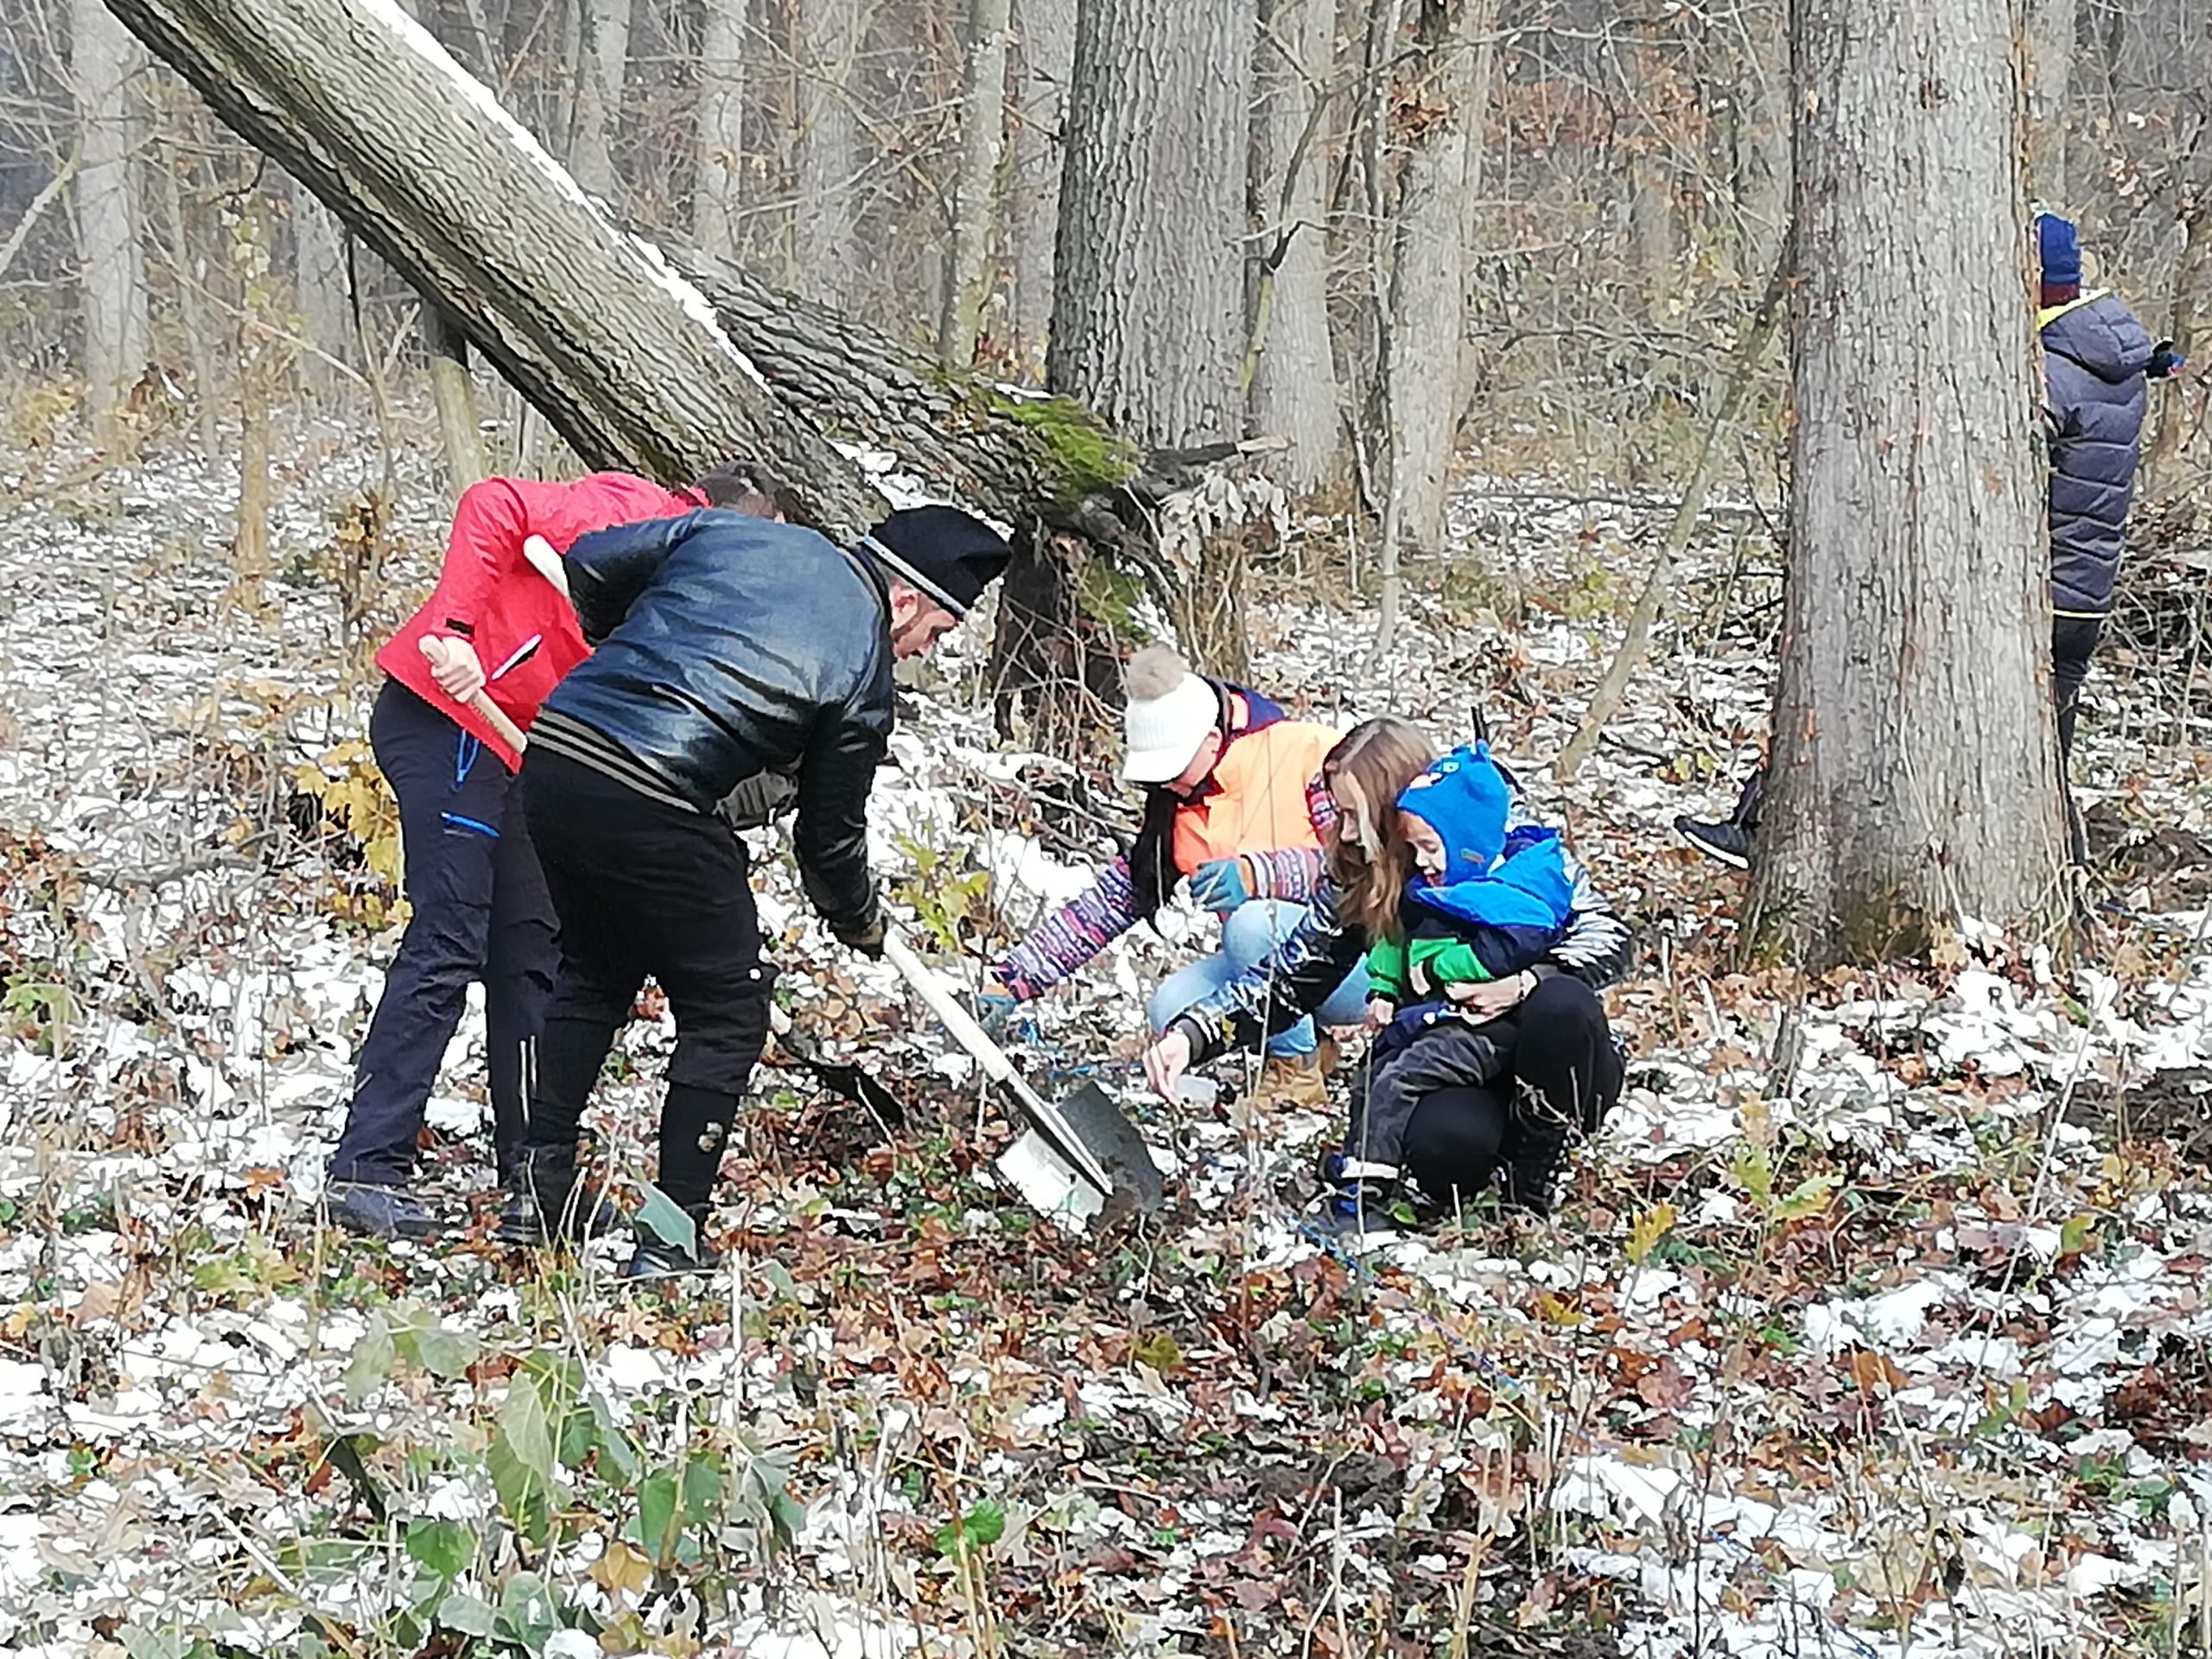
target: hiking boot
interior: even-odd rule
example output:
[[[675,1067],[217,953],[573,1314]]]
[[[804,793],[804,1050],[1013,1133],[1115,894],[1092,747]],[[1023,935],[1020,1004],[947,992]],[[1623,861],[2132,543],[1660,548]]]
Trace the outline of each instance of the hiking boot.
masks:
[[[1328,1105],[1327,1074],[1319,1052],[1300,1055],[1272,1055],[1264,1058],[1254,1093],[1256,1098],[1273,1101],[1286,1107],[1325,1109]]]
[[[1325,1154],[1319,1167],[1325,1191],[1303,1224],[1308,1234],[1325,1242],[1387,1242],[1406,1230],[1397,1213],[1406,1199],[1398,1169],[1392,1166],[1357,1160],[1339,1151]]]
[[[439,1231],[436,1217],[427,1205],[404,1185],[346,1180],[327,1183],[322,1202],[329,1222],[351,1233],[378,1239],[426,1239]]]
[[[693,1222],[693,1242],[690,1247],[665,1240],[653,1229],[641,1224],[635,1227],[636,1249],[619,1272],[624,1280],[645,1281],[678,1278],[712,1272],[721,1265],[721,1255],[705,1243],[709,1206],[702,1205],[685,1209]]]
[[[575,1244],[616,1231],[624,1220],[620,1211],[601,1188],[580,1179],[573,1157],[550,1157],[541,1153],[524,1152],[522,1166],[509,1188],[509,1197],[493,1236],[501,1243],[524,1247],[540,1247],[558,1238]]]
[[[1675,828],[1691,845],[1707,855],[1739,870],[1749,869],[1751,833],[1735,821],[1704,821],[1684,816],[1675,819]]]

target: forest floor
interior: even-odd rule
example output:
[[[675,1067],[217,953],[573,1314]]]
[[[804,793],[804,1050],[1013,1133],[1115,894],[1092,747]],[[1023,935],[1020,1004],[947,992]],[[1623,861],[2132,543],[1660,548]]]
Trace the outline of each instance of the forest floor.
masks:
[[[1675,812],[1725,810],[1763,724],[1776,595],[1766,535],[1747,508],[1712,514],[1659,650],[1606,746],[1567,787],[1546,772],[1605,661],[1667,504],[1474,479],[1456,508],[1467,548],[1429,587],[1392,662],[1367,673],[1368,616],[1319,601],[1260,608],[1255,681],[1331,720],[1395,709],[1459,737],[1474,705],[1641,933],[1641,966],[1611,1002],[1636,1055],[1630,1090],[1544,1224],[1491,1217],[1351,1260],[1316,1249],[1294,1225],[1328,1119],[1237,1098],[1168,1110],[1136,1090],[1141,992],[1198,925],[1172,916],[1045,1003],[1026,1060],[1046,1084],[1085,1074],[1117,1086],[1177,1166],[1156,1223],[1080,1237],[1031,1217],[991,1173],[1007,1128],[887,974],[826,942],[780,854],[762,860],[762,905],[794,1017],[836,1052],[868,1057],[906,1097],[910,1122],[891,1140],[792,1070],[766,1069],[716,1217],[728,1272],[686,1292],[628,1293],[612,1276],[626,1243],[534,1256],[490,1242],[480,1025],[450,1057],[423,1168],[457,1224],[437,1248],[376,1244],[317,1228],[315,1202],[357,1040],[393,942],[390,832],[359,742],[372,684],[359,658],[434,568],[442,493],[433,471],[403,457],[388,593],[365,604],[336,509],[380,464],[347,434],[296,444],[262,604],[232,588],[232,478],[175,456],[108,470],[48,449],[0,463],[0,1646],[29,1655],[2113,1655],[2212,1649],[2212,1173],[2209,794],[2171,658],[2101,656],[2078,759],[2110,901],[2072,966],[1971,932],[1923,966],[1801,983],[1733,965],[1738,879],[1673,843]],[[972,638],[920,676],[881,785],[877,855],[919,925],[972,959],[1082,880],[1121,807],[1106,779],[990,744]],[[634,1174],[647,1147],[665,1018],[636,1021],[594,1120],[611,1164]],[[1294,550],[1268,577],[1284,595],[1329,590]]]

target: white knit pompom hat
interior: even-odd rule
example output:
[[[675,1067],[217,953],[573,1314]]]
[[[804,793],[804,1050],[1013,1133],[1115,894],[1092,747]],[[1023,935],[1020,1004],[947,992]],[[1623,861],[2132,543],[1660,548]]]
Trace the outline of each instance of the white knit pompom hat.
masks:
[[[1121,775],[1126,781],[1157,785],[1175,779],[1191,764],[1208,733],[1216,729],[1220,715],[1219,698],[1212,684],[1197,674],[1169,647],[1155,645],[1144,647],[1133,657],[1126,671],[1124,724],[1126,751]]]

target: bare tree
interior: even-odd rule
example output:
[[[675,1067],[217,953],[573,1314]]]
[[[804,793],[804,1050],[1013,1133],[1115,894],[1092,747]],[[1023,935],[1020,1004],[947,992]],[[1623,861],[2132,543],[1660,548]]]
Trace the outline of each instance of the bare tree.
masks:
[[[2061,832],[2056,740],[2048,691],[2048,561],[2030,419],[2036,404],[2016,124],[2020,97],[2008,0],[1961,0],[1937,13],[1910,0],[1876,0],[1846,10],[1799,4],[1793,20],[1794,272],[1789,321],[1795,394],[1784,620],[1772,742],[1773,774],[1754,897],[1764,930],[1812,964],[1892,957],[1960,917],[2042,931],[2059,914]],[[1942,295],[1942,302],[1899,308],[1897,294]]]
[[[703,0],[698,65],[697,164],[693,187],[692,239],[700,251],[712,258],[734,261],[739,257],[742,168],[745,152],[746,66],[748,56],[749,0]]]
[[[852,82],[873,10],[872,0],[794,0],[791,11],[798,92],[793,162],[794,223],[791,283],[798,291],[829,305],[846,305],[853,296],[857,175],[861,166],[860,130]]]
[[[990,267],[997,183],[1005,146],[1005,117],[1010,0],[969,0],[964,54],[959,154],[938,342],[939,360],[948,368],[964,368],[973,361],[982,313],[991,290]]]
[[[1460,413],[1459,373],[1465,328],[1463,199],[1487,100],[1486,58],[1479,48],[1493,28],[1495,0],[1414,0],[1410,42],[1401,76],[1386,90],[1391,112],[1375,111],[1375,133],[1386,118],[1402,124],[1397,137],[1404,150],[1390,204],[1382,218],[1388,228],[1387,258],[1376,275],[1382,323],[1377,332],[1378,423],[1386,452],[1376,656],[1391,645],[1402,599],[1401,566],[1405,550],[1435,553],[1442,544],[1447,478]],[[1385,22],[1370,36],[1377,66],[1395,56],[1397,0],[1384,0]],[[1370,156],[1370,190],[1379,186],[1379,166]],[[1378,75],[1377,98],[1387,96]]]
[[[290,190],[289,208],[295,266],[295,289],[305,342],[311,348],[298,354],[302,380],[311,395],[327,397],[339,382],[338,366],[352,361],[353,328],[350,312],[344,231],[340,223],[309,191],[295,184]]]
[[[1066,89],[1073,67],[1076,0],[1014,0],[1019,65],[1012,142],[1014,156],[1007,211],[1012,258],[1013,354],[1027,372],[1040,372],[1051,321],[1064,145],[1062,134]]]
[[[1342,408],[1329,327],[1325,188],[1327,149],[1324,93],[1333,67],[1335,35],[1335,0],[1262,0],[1255,75],[1254,194],[1261,266],[1254,326],[1251,412],[1257,430],[1286,439],[1290,446],[1280,468],[1286,484],[1301,492],[1328,483],[1340,472],[1343,446]]]
[[[79,124],[80,165],[72,188],[81,272],[82,358],[89,405],[96,414],[107,414],[137,381],[149,358],[150,330],[135,156],[139,132],[130,83],[143,67],[145,55],[137,41],[99,0],[71,0],[71,66]]]
[[[632,0],[575,0],[580,29],[575,69],[575,99],[569,159],[569,171],[584,189],[607,200],[616,201],[619,181],[612,154],[611,132],[620,117],[629,48]]]
[[[1253,11],[1237,0],[1081,0],[1068,117],[1047,383],[1085,401],[1146,444],[1184,446],[1236,437],[1242,429],[1241,369],[1246,336],[1243,303],[1246,138]]]

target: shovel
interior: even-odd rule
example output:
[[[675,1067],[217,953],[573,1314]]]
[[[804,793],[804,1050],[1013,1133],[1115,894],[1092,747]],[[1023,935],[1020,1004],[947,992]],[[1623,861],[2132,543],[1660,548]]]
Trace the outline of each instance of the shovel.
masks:
[[[831,1094],[867,1109],[887,1133],[905,1126],[905,1106],[888,1089],[854,1065],[831,1061],[823,1056],[810,1036],[798,1029],[779,1004],[770,1003],[769,1024],[784,1054],[813,1076]]]
[[[1031,1127],[998,1161],[998,1169],[1034,1208],[1080,1230],[1095,1216],[1157,1210],[1165,1197],[1160,1168],[1134,1124],[1096,1083],[1086,1083],[1058,1106],[1046,1101],[1023,1079],[1010,1059],[970,1016],[947,981],[918,958],[896,932],[886,935],[883,955]]]

